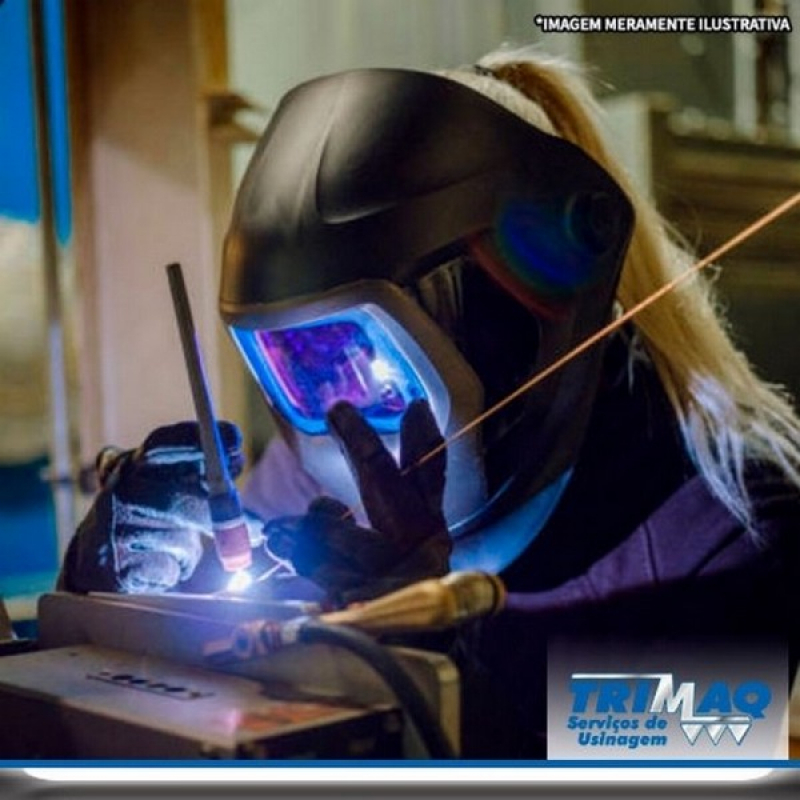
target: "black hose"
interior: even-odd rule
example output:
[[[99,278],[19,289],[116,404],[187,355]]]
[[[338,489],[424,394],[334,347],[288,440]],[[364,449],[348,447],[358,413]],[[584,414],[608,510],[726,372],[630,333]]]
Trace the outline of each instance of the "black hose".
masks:
[[[386,683],[395,694],[403,710],[416,728],[431,759],[454,759],[457,755],[427,701],[411,678],[387,649],[362,632],[342,625],[329,625],[316,620],[310,620],[299,630],[298,641],[306,643],[322,643],[346,649],[367,663]]]

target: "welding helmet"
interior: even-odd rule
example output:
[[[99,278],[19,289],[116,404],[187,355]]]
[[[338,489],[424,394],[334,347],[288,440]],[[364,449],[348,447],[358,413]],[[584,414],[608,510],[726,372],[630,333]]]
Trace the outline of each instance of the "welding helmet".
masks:
[[[301,85],[285,95],[256,149],[240,187],[225,244],[220,299],[221,315],[305,469],[327,492],[358,508],[357,487],[325,423],[325,412],[338,399],[354,403],[392,451],[396,451],[401,417],[414,398],[426,399],[448,443],[444,510],[457,553],[492,551],[490,532],[532,498],[556,497],[577,456],[598,380],[599,347],[581,354],[528,391],[519,388],[607,322],[633,221],[631,205],[613,179],[581,149],[536,127],[479,92],[444,76],[406,70],[367,69],[326,76]],[[527,543],[518,536],[490,566],[499,570]],[[466,558],[459,566],[482,566]]]

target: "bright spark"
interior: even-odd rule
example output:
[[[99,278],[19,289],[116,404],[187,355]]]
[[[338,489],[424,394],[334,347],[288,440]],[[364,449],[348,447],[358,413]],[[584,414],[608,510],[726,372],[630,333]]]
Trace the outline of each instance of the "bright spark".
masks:
[[[253,582],[253,578],[247,570],[239,570],[231,577],[227,586],[227,592],[234,593],[240,593],[246,590]]]

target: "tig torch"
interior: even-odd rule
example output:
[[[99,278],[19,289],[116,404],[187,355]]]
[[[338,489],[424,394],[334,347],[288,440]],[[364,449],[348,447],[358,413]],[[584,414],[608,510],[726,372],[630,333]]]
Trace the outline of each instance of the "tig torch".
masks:
[[[354,628],[367,634],[376,635],[442,630],[479,617],[498,614],[505,606],[507,593],[503,582],[495,575],[476,571],[452,572],[441,578],[432,578],[417,582],[367,602],[353,604],[345,609],[312,616],[301,616],[287,621],[257,620],[239,623],[227,637],[207,642],[204,648],[204,657],[211,663],[221,664],[233,661],[245,661],[267,655],[288,645],[315,639],[320,626]]]
[[[205,374],[182,271],[180,263],[171,263],[166,268],[198,422],[209,494],[209,506],[216,551],[224,569],[228,572],[237,572],[248,568],[252,562],[252,554],[247,525],[243,514],[237,489],[229,472]]]

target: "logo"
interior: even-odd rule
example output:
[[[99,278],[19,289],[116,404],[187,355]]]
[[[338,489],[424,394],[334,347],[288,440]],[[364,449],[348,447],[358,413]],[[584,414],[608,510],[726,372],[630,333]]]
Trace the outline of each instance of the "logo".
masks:
[[[578,744],[585,746],[663,747],[668,744],[668,727],[671,719],[675,720],[689,744],[693,746],[699,742],[703,733],[715,747],[723,742],[726,734],[739,746],[757,721],[763,719],[772,699],[772,692],[767,684],[759,680],[746,680],[733,685],[729,681],[717,680],[700,689],[695,681],[676,682],[673,673],[571,673],[569,686],[572,697],[571,714],[567,723],[568,730],[578,731]]]
[[[565,639],[551,641],[548,656],[547,745],[548,759],[644,761],[732,761],[788,758],[789,689],[786,646],[769,638],[737,639],[718,637],[702,641],[695,638],[662,640],[656,643],[625,640]]]

